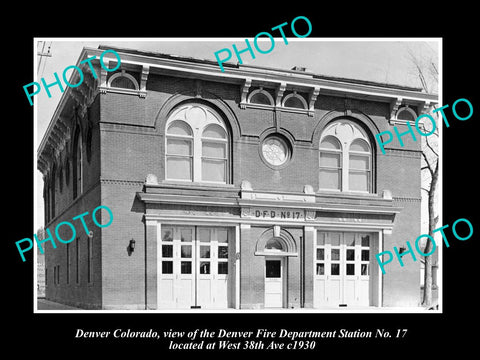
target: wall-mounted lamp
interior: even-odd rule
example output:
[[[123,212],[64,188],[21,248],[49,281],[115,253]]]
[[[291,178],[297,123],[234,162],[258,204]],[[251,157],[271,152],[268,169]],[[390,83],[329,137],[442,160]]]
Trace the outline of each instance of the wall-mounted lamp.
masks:
[[[405,252],[406,251],[406,247],[402,246],[399,248],[399,254],[401,254]]]
[[[129,257],[134,251],[135,247],[135,243],[136,243],[134,239],[133,238],[129,241],[129,245],[127,246],[127,250]]]

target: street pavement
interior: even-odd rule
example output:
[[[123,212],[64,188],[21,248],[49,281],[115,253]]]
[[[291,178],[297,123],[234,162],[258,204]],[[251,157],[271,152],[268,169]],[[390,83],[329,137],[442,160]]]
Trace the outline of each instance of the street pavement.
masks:
[[[69,306],[51,301],[47,300],[43,298],[38,298],[37,301],[37,309],[40,310],[82,310],[80,309],[75,307]]]

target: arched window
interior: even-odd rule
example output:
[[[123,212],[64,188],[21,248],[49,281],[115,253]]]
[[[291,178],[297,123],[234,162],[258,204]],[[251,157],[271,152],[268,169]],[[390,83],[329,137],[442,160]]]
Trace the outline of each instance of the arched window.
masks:
[[[285,251],[284,247],[281,240],[277,238],[272,238],[268,240],[265,245],[265,250],[268,251]]]
[[[73,199],[76,199],[83,191],[83,163],[82,144],[82,140],[79,128],[77,129],[74,141],[73,164]]]
[[[369,180],[371,171],[371,151],[368,142],[362,139],[356,139],[350,144],[349,155],[349,190],[358,191],[366,191],[370,192],[371,185]]]
[[[320,180],[321,188],[328,189],[334,189],[341,190],[342,180],[342,150],[341,145],[337,138],[331,136],[327,136],[320,142]]]
[[[122,70],[122,72],[116,73],[109,78],[108,82],[108,86],[110,87],[137,90],[139,89],[138,83],[135,78],[131,75],[125,72],[125,70]]]
[[[166,128],[166,179],[197,182],[229,183],[229,139],[227,129],[220,115],[212,109],[202,105],[191,104],[177,108],[168,118]]]
[[[51,189],[51,217],[52,219],[55,218],[55,202],[56,182],[56,167],[54,166],[52,171],[51,178],[51,186],[50,191]]]
[[[327,189],[343,191],[364,192],[373,192],[372,159],[372,151],[369,139],[366,133],[362,128],[352,121],[348,120],[340,120],[329,124],[325,129],[322,135],[319,148],[320,152],[320,173],[319,177],[320,189]]]
[[[202,137],[202,180],[225,183],[227,176],[227,135],[224,129],[220,125],[214,124],[210,124],[204,129]]]
[[[47,224],[50,220],[50,186],[49,182],[48,177],[44,177],[44,195],[43,193],[44,199],[44,206],[45,212],[44,216],[45,220],[45,224]]]
[[[407,105],[407,106],[402,107],[399,109],[398,110],[396,114],[396,119],[399,120],[410,121],[414,122],[416,120],[417,116],[414,110],[412,109]]]
[[[63,167],[60,167],[59,174],[59,190],[61,194],[63,191]]]
[[[192,130],[188,124],[181,120],[175,120],[167,127],[167,145],[166,149],[167,163],[167,170],[168,178],[180,180],[188,180],[192,181],[193,147],[193,137]]]
[[[302,96],[298,94],[297,94],[295,90],[294,92],[288,95],[283,99],[282,106],[286,107],[302,109],[307,109],[307,104],[305,100]]]
[[[274,105],[274,101],[272,96],[265,90],[261,87],[260,88],[255,90],[251,92],[248,98],[248,103],[272,106]]]

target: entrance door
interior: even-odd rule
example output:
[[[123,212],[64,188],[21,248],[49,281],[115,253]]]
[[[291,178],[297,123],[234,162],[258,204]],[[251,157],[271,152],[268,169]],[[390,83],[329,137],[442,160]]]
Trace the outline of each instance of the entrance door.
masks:
[[[229,228],[213,228],[190,226],[162,226],[162,232],[159,275],[159,308],[228,308],[229,239]]]
[[[266,258],[265,263],[265,308],[283,308],[283,259],[272,259]]]
[[[319,231],[317,234],[317,243],[315,249],[315,286],[314,307],[331,306],[369,306],[370,302],[369,270],[370,264],[370,248],[371,234],[342,232],[323,232]]]

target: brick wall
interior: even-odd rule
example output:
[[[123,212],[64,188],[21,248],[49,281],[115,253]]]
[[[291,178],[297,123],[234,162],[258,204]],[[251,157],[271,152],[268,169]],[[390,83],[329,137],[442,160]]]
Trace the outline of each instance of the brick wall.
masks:
[[[138,202],[135,197],[136,192],[142,190],[142,183],[108,180],[104,180],[101,187],[102,191],[101,198],[102,204],[108,206],[114,214],[114,222],[108,227],[103,229],[102,236],[102,270],[103,296],[102,301],[104,309],[120,308],[133,309],[145,309],[145,244],[143,216],[143,205]],[[131,239],[135,240],[135,250],[129,255],[127,249]]]
[[[45,264],[47,271],[46,299],[82,308],[101,308],[102,284],[101,239],[102,229],[96,226],[93,221],[91,215],[94,209],[100,205],[100,187],[99,184],[88,189],[64,212],[48,226],[54,238],[56,249],[51,242],[44,243],[45,255]],[[67,221],[73,224],[76,230],[76,238],[67,245],[59,241],[55,233],[56,226],[63,221]],[[88,237],[80,219],[72,220],[73,218],[88,211],[88,214],[84,218],[88,230],[93,230],[92,247],[93,255],[91,269],[92,273],[90,282],[88,278]],[[70,240],[72,233],[69,226],[63,225],[58,228],[59,236],[65,240]],[[60,266],[59,275],[59,283],[55,285],[54,276],[56,266]],[[67,283],[67,247],[70,253],[69,280]],[[77,265],[77,248],[78,250],[78,268]],[[78,272],[78,283],[77,280],[77,270]],[[100,217],[96,220],[100,222]]]
[[[83,192],[78,191],[77,199],[73,199],[73,170],[72,151],[69,158],[70,175],[67,183],[66,168],[63,168],[63,177],[59,178],[57,173],[55,199],[55,216],[44,226],[50,230],[57,248],[53,248],[51,242],[44,243],[46,274],[48,278],[45,293],[47,299],[70,305],[86,308],[101,308],[101,302],[101,229],[94,224],[91,215],[94,209],[100,205],[100,186],[99,182],[100,166],[100,139],[98,121],[99,111],[98,97],[93,103],[89,111],[88,116],[93,125],[92,130],[90,162],[87,156],[87,137],[83,136]],[[75,226],[76,239],[68,244],[70,255],[69,280],[67,284],[67,244],[60,242],[55,234],[56,226],[64,221],[69,222]],[[86,212],[90,213],[84,219],[88,229],[93,231],[92,246],[93,256],[91,268],[92,273],[90,281],[88,281],[88,252],[87,235],[80,219],[74,220],[72,218]],[[72,235],[71,228],[63,224],[59,229],[59,236],[67,241]],[[77,241],[79,253],[78,263],[79,281],[76,281],[77,265],[76,257]],[[59,271],[59,282],[54,282],[55,266]],[[85,121],[82,126],[86,126]]]
[[[104,290],[104,306],[113,306],[120,303],[135,307],[144,304],[144,242],[137,240],[137,249],[129,258],[125,249],[131,237],[143,237],[145,229],[141,219],[141,210],[134,200],[135,191],[141,191],[141,183],[149,172],[157,175],[160,181],[164,179],[164,128],[159,124],[164,124],[168,114],[162,113],[162,108],[179,94],[194,99],[197,93],[214,107],[220,102],[229,108],[230,114],[224,114],[232,129],[239,128],[239,134],[232,137],[233,184],[239,186],[242,180],[249,180],[255,190],[301,191],[306,183],[318,190],[318,138],[323,126],[322,118],[333,110],[342,113],[346,109],[353,109],[351,115],[358,121],[360,112],[368,115],[371,127],[381,131],[394,129],[386,122],[390,109],[388,104],[320,95],[315,105],[315,116],[303,114],[248,108],[244,110],[239,108],[240,90],[238,86],[160,76],[150,74],[147,86],[148,94],[145,100],[136,96],[110,93],[101,96],[102,141],[101,178],[111,183],[102,185],[102,202],[110,206],[119,222],[112,225],[111,234],[103,243],[104,278],[106,286]],[[372,143],[376,148],[375,168],[377,191],[390,190],[395,198],[415,199],[419,197],[420,161],[417,151],[420,143],[410,141],[405,137],[406,146],[401,148],[397,142],[391,142],[388,155],[382,155],[371,132]],[[242,307],[263,307],[264,275],[264,257],[252,256],[260,228],[253,227],[249,230],[242,230],[242,260],[241,299]],[[273,130],[278,123],[283,132],[294,141],[293,157],[289,166],[283,169],[273,169],[265,164],[259,155],[260,135]],[[394,305],[397,298],[403,304],[414,304],[413,294],[418,284],[416,263],[398,271],[393,266],[386,279],[384,305]],[[397,215],[394,233],[385,237],[384,249],[390,249],[395,244],[418,235],[416,224],[420,224],[419,202],[408,203],[399,201],[408,214]],[[294,280],[289,285],[289,305],[296,307],[300,300],[296,295],[299,288]],[[289,259],[289,272],[293,278],[300,265],[297,259]],[[398,296],[397,292],[402,286],[407,287],[402,296]],[[394,285],[403,279],[408,279],[400,286]]]

